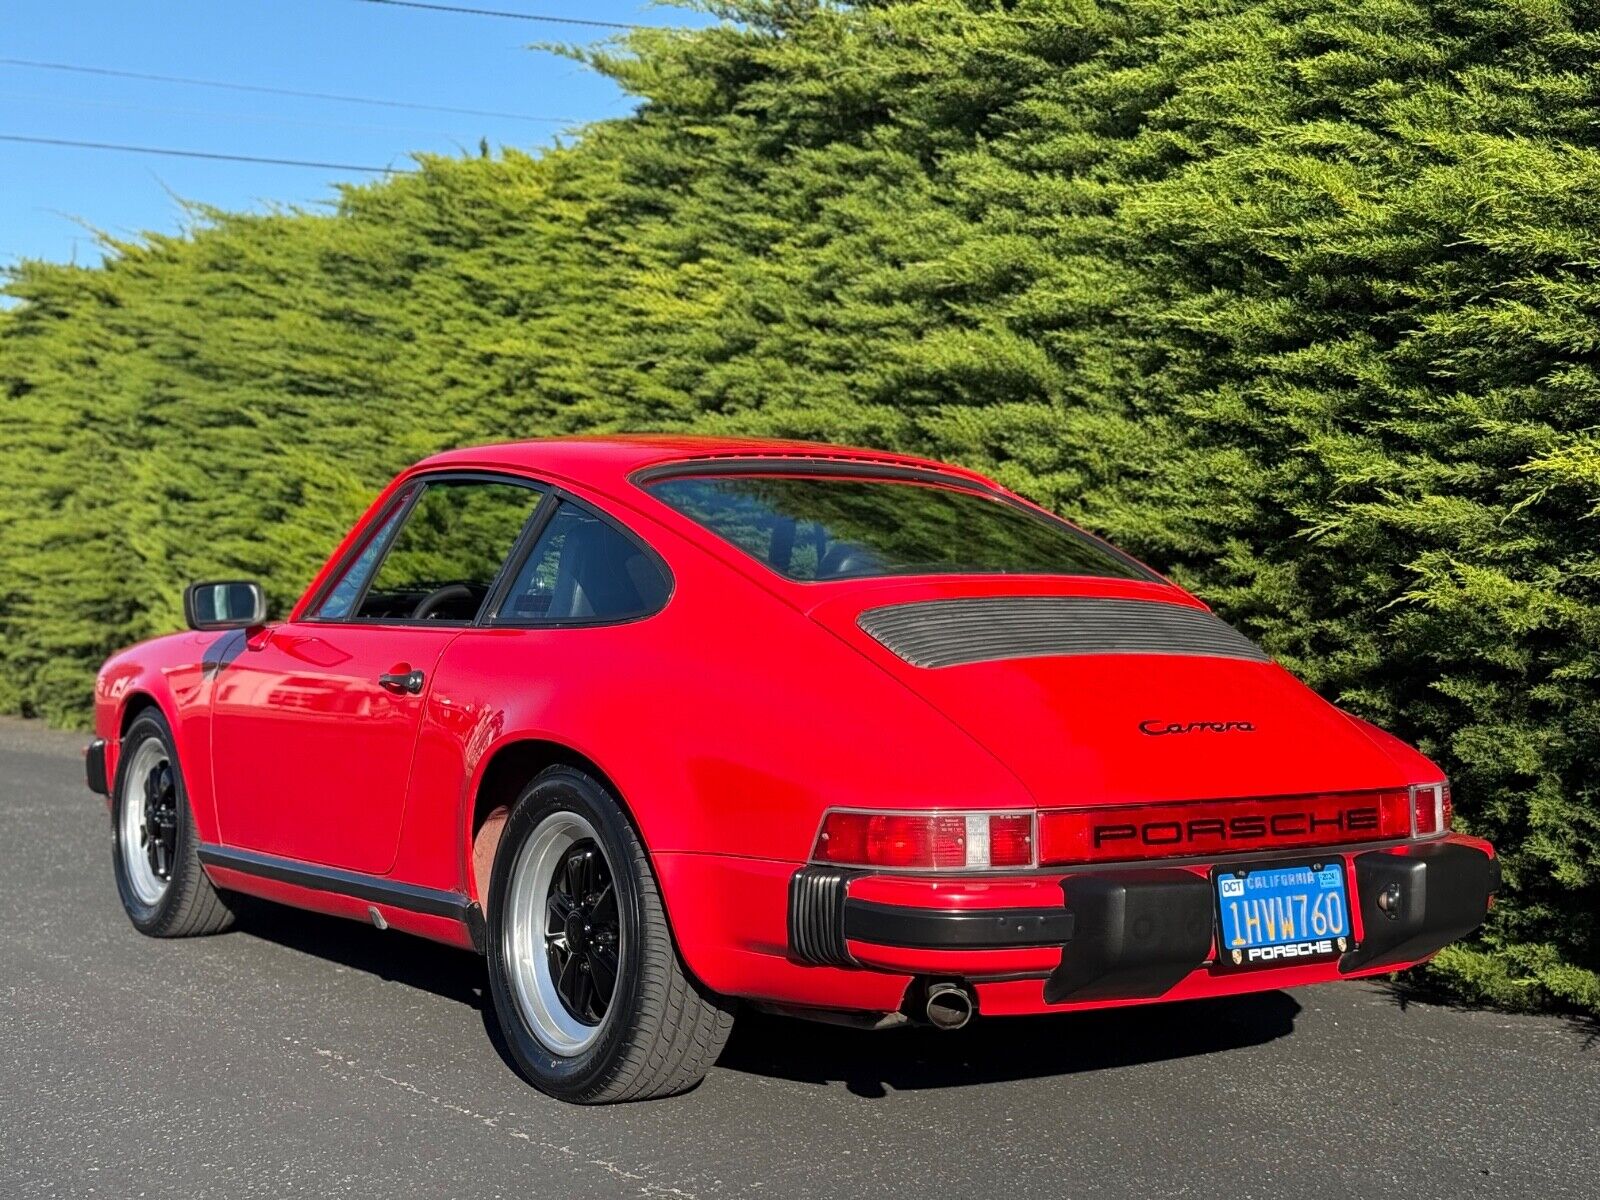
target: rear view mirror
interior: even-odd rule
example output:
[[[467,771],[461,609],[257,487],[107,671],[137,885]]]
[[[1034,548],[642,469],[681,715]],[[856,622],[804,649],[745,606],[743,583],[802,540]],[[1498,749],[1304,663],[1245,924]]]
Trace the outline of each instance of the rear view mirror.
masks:
[[[184,592],[184,611],[188,627],[197,630],[219,630],[248,628],[263,625],[267,618],[265,594],[258,583],[245,581],[195,583],[191,585]]]

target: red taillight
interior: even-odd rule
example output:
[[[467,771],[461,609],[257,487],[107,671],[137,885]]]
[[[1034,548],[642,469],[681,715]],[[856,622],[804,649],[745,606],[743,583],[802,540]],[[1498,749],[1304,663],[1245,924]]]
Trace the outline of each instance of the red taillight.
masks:
[[[1354,838],[1349,840],[1399,839],[1408,836],[1408,826],[1410,815],[1409,794],[1404,791],[1387,791],[1374,794],[1380,809],[1380,823],[1376,838]]]
[[[814,849],[813,860],[843,865],[910,870],[976,870],[1033,866],[1033,814],[1027,813],[913,814],[834,811],[825,816]]]
[[[989,834],[989,863],[993,867],[1031,866],[1033,861],[1033,820],[1030,814],[1011,814],[1007,815],[992,815],[987,818]]]
[[[1435,836],[1449,831],[1453,810],[1448,783],[1413,786],[1411,790],[1413,819],[1413,835],[1419,837]]]
[[[1381,792],[1334,793],[1297,797],[1244,799],[1059,811],[1040,813],[1040,862],[1049,864],[1090,863],[1215,854],[1405,838],[1412,833],[1412,795],[1407,789]]]

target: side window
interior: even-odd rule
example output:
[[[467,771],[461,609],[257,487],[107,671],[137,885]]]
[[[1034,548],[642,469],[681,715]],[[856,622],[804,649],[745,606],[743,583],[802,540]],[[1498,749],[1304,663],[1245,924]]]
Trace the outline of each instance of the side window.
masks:
[[[363,548],[347,566],[335,585],[326,595],[316,611],[316,616],[323,619],[343,619],[349,617],[382,551],[405,510],[404,500],[394,505],[393,509],[371,534]]]
[[[561,503],[517,574],[496,617],[507,622],[620,620],[645,615],[661,607],[668,595],[668,582],[655,562],[630,538],[605,521],[573,505]]]
[[[320,616],[362,620],[425,620],[463,622],[473,620],[542,493],[526,486],[477,480],[442,480],[428,483],[389,545],[364,591],[356,581],[352,596],[340,596],[345,579],[328,596],[331,604],[337,596],[346,607],[342,613],[330,611],[327,603],[319,612]],[[359,558],[347,574],[353,578],[361,574]],[[381,533],[370,545],[383,545]]]

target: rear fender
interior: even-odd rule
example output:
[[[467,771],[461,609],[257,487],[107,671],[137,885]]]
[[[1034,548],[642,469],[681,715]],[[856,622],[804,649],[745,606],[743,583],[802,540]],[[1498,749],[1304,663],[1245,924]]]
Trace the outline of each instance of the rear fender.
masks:
[[[459,862],[465,892],[487,912],[490,878],[506,815],[528,781],[550,766],[561,764],[575,767],[594,777],[613,794],[646,850],[681,957],[690,973],[709,987],[727,986],[729,981],[723,960],[727,949],[718,938],[708,935],[696,913],[712,899],[681,873],[667,869],[678,856],[656,854],[626,791],[593,756],[568,741],[549,736],[546,731],[522,731],[505,735],[488,746],[477,760],[461,806]]]

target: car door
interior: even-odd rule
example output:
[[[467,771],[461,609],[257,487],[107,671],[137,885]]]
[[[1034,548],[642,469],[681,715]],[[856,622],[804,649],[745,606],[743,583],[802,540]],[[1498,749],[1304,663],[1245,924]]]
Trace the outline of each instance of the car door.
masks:
[[[395,859],[417,733],[438,660],[451,641],[473,623],[543,495],[542,488],[510,477],[450,474],[420,479],[371,520],[367,532],[302,619],[269,627],[217,671],[212,701],[212,765],[220,831],[227,846],[370,874],[387,873]]]

